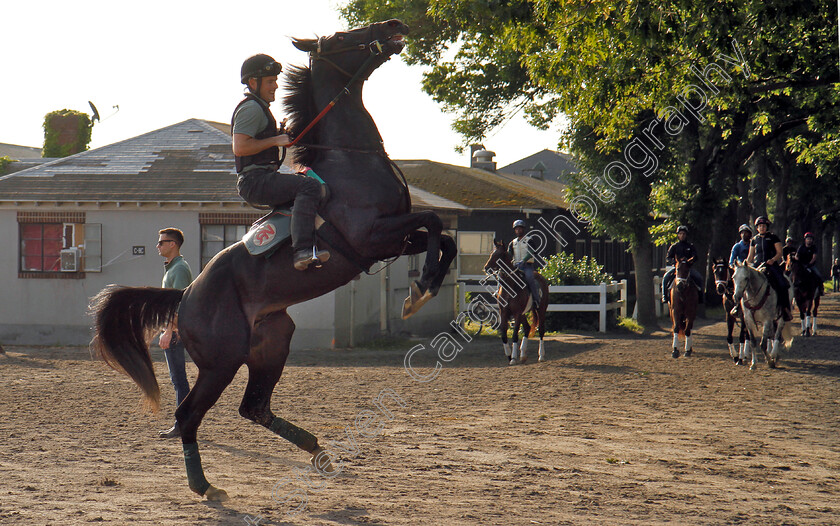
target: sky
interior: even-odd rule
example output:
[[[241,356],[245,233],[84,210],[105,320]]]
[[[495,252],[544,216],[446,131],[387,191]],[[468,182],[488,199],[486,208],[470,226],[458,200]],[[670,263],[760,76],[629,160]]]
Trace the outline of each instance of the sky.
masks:
[[[238,74],[243,60],[254,53],[267,53],[283,64],[306,64],[307,56],[291,46],[290,37],[309,38],[347,29],[337,13],[338,0],[252,0],[246,3],[211,0],[145,0],[141,2],[47,0],[39,2],[6,2],[2,10],[4,23],[0,36],[0,143],[39,147],[43,146],[43,118],[47,113],[65,108],[91,113],[88,101],[94,102],[103,120],[93,126],[91,149],[107,145],[192,118],[226,122],[243,93]],[[387,151],[393,159],[428,159],[453,164],[468,165],[468,153],[458,154],[453,150],[462,141],[450,128],[454,115],[445,113],[420,87],[423,69],[394,58],[378,69],[365,84],[364,103],[379,127]],[[538,131],[519,117],[497,130],[482,143],[495,153],[500,167],[547,148],[557,150],[559,131]],[[280,121],[282,109],[276,102],[272,109]]]

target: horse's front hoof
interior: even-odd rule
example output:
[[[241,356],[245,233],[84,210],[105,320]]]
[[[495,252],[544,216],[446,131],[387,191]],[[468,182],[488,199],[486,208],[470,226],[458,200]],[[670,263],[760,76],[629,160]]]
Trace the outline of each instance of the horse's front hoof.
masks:
[[[672,353],[672,357],[674,358],[678,358],[680,355],[679,350],[675,348],[674,348]]]
[[[205,492],[205,496],[208,501],[217,502],[223,502],[229,500],[229,497],[225,491],[210,485],[208,489]]]
[[[514,365],[518,365],[520,362],[516,359],[512,359],[509,361],[509,365],[514,366]]]
[[[545,357],[539,357],[538,362],[542,363],[547,361]]]
[[[690,357],[692,355],[693,349],[687,349],[689,350],[685,351],[685,357]]]
[[[738,356],[732,356],[734,363],[740,365],[741,360],[740,359]]]

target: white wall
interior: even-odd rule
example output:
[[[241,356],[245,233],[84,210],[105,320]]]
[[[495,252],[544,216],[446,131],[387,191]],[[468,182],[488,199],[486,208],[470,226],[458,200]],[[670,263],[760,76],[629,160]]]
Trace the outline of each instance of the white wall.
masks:
[[[90,341],[92,320],[87,314],[89,299],[110,283],[131,286],[160,286],[163,270],[163,259],[157,254],[156,245],[159,229],[172,226],[182,229],[186,238],[181,252],[197,277],[200,266],[200,226],[198,220],[199,209],[151,208],[131,205],[120,208],[38,207],[38,211],[86,211],[86,223],[102,224],[102,272],[86,272],[84,279],[23,279],[18,277],[19,238],[16,209],[0,209],[0,239],[7,239],[6,250],[0,252],[0,342],[8,344],[75,345],[86,344]],[[408,276],[408,258],[402,257],[381,273],[374,275],[361,274],[360,279],[324,296],[290,308],[289,313],[297,326],[291,349],[344,347],[376,338],[384,334],[399,335],[430,335],[444,330],[455,315],[454,275],[448,276],[439,295],[425,305],[421,311],[408,320],[401,320],[401,308],[411,280]],[[387,332],[383,331],[381,306],[387,301]],[[132,246],[145,246],[145,256],[132,256]],[[351,332],[351,313],[354,324]],[[377,263],[372,270],[380,269]]]

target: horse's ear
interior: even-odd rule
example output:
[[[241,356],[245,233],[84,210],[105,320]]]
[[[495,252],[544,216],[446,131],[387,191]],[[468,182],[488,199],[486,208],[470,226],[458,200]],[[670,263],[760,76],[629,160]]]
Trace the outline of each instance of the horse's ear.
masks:
[[[504,247],[504,242],[503,240],[499,238],[495,238],[494,241],[494,245],[498,247]]]
[[[318,41],[315,39],[302,39],[292,38],[292,44],[298,49],[305,52],[312,52],[317,50],[318,45]]]

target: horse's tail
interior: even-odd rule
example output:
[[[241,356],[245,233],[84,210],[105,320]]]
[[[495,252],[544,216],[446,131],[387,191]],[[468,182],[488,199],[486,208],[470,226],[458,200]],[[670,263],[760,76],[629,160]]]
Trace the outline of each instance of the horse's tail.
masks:
[[[89,312],[95,318],[94,337],[91,343],[91,348],[97,356],[114,369],[127,375],[142,389],[147,407],[157,412],[160,404],[160,393],[147,343],[152,331],[170,323],[176,313],[184,291],[177,289],[163,289],[148,287],[121,287],[112,285],[105,288],[91,300]]]

